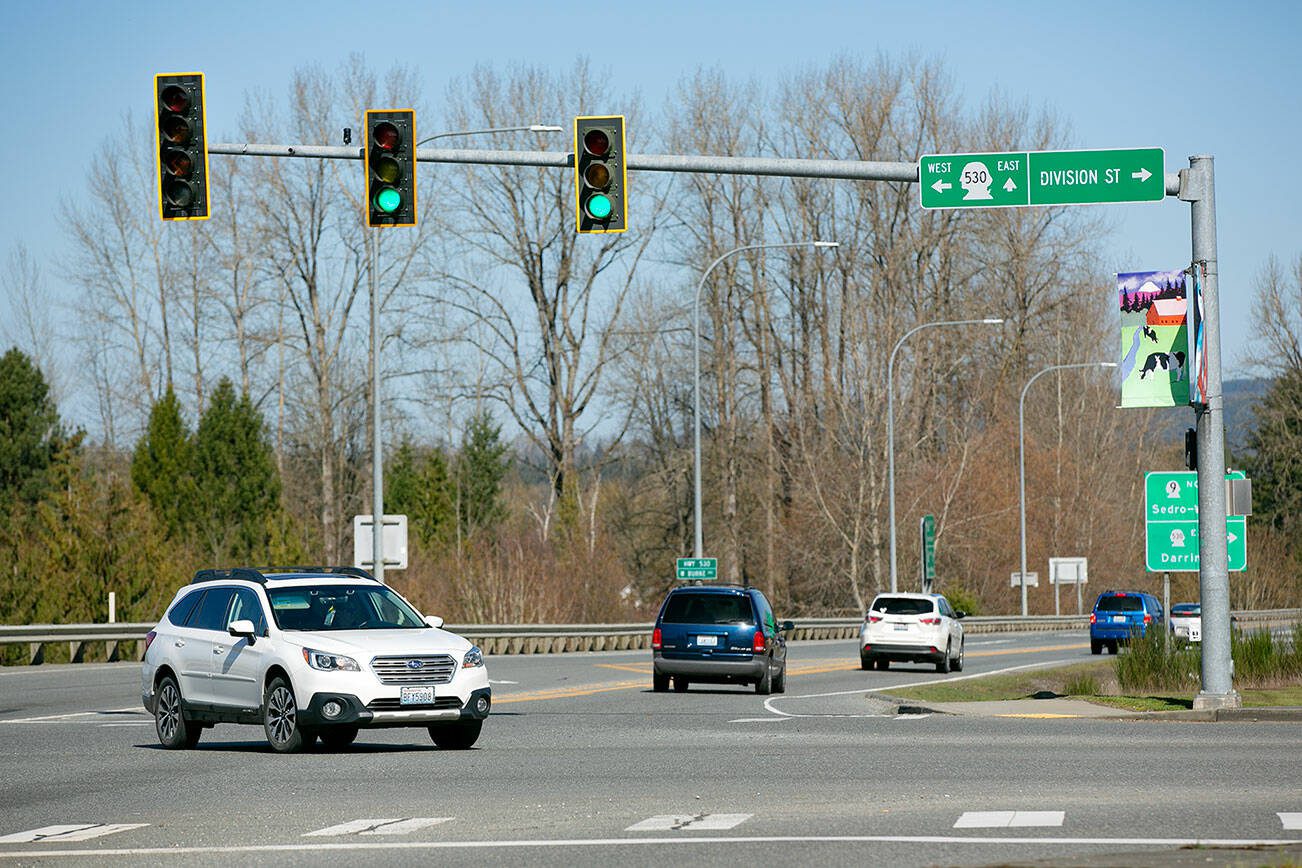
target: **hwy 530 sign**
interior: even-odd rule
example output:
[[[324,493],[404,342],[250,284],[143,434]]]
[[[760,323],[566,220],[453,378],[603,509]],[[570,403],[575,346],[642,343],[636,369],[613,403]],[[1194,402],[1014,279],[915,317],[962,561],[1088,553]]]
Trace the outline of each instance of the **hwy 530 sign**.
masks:
[[[1145,477],[1146,569],[1151,572],[1199,571],[1198,504],[1197,473],[1188,471],[1173,472],[1149,472]],[[1246,516],[1227,516],[1228,569],[1233,572],[1246,570]],[[1243,472],[1233,471],[1225,475],[1227,479],[1245,479]]]
[[[924,209],[1005,207],[1160,201],[1165,197],[1164,153],[1162,148],[1138,148],[1134,149],[925,155],[919,161],[920,204]]]

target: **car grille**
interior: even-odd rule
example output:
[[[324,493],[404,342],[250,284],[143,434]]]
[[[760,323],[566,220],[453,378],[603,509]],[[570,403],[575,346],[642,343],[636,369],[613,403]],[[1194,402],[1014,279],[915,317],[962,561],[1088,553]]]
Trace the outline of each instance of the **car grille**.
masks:
[[[434,655],[422,656],[405,655],[372,658],[371,667],[382,683],[389,685],[445,684],[451,681],[457,665],[453,657],[446,655]],[[413,661],[419,661],[422,665],[418,668],[413,668],[408,664]]]
[[[438,697],[433,704],[414,705],[410,704],[404,705],[396,698],[379,698],[368,703],[367,708],[372,711],[400,711],[423,710],[439,710],[443,709],[458,710],[462,707],[459,699],[453,695],[445,697]]]

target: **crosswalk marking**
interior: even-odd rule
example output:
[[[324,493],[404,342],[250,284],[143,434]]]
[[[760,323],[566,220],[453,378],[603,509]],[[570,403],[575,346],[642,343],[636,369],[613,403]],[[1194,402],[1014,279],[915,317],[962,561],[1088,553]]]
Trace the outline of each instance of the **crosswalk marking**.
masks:
[[[431,826],[452,820],[452,817],[420,817],[418,818],[387,818],[357,819],[303,834],[302,837],[321,837],[351,835],[403,835]]]
[[[1302,812],[1276,812],[1281,822],[1283,829],[1288,830],[1302,830]]]
[[[654,816],[627,827],[625,831],[667,831],[689,829],[693,831],[708,830],[731,830],[754,815],[748,813],[736,814],[708,814],[688,815],[682,814]]]
[[[964,812],[954,824],[953,828],[993,828],[1062,826],[1065,818],[1065,812],[1059,811],[987,811],[983,812]]]
[[[82,841],[102,836],[144,827],[148,825],[143,823],[129,824],[119,824],[84,823],[80,824],[70,824],[52,825],[0,837],[0,844],[17,843],[28,843],[54,841],[61,842]]]

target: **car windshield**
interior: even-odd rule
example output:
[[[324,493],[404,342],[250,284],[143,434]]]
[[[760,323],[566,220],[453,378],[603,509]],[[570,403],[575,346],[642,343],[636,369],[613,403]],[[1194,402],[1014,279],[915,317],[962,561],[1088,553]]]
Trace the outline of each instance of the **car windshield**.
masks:
[[[427,628],[421,617],[395,593],[384,585],[329,585],[268,588],[268,593],[276,623],[283,630],[312,631]]]
[[[932,613],[934,609],[933,600],[903,597],[879,597],[872,603],[872,610],[893,615],[916,615]]]
[[[663,623],[697,624],[754,624],[754,617],[749,597],[738,594],[698,594],[685,593],[672,595],[669,599],[662,619]]]
[[[1123,612],[1139,612],[1143,610],[1143,600],[1137,596],[1105,596],[1100,598],[1096,606],[1096,611]]]

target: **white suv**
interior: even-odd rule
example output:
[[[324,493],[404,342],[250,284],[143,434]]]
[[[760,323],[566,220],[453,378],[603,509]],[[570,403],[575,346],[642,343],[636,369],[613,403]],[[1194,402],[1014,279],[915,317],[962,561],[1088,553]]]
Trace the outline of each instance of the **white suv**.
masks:
[[[204,729],[221,722],[261,724],[272,747],[280,753],[308,748],[319,737],[328,748],[343,748],[352,742],[363,727],[426,727],[435,744],[444,749],[467,749],[475,743],[491,706],[491,692],[481,651],[466,639],[441,629],[442,618],[421,616],[405,599],[361,569],[337,567],[207,570],[197,572],[191,584],[180,590],[162,620],[146,637],[141,686],[144,705],[154,716],[160,742],[167,748],[194,747]]]
[[[905,593],[879,594],[871,604],[862,624],[860,634],[860,663],[862,669],[888,669],[891,661],[935,663],[937,672],[962,671],[964,655],[964,633],[959,620],[965,617],[965,612],[954,610],[944,596],[937,594]]]

